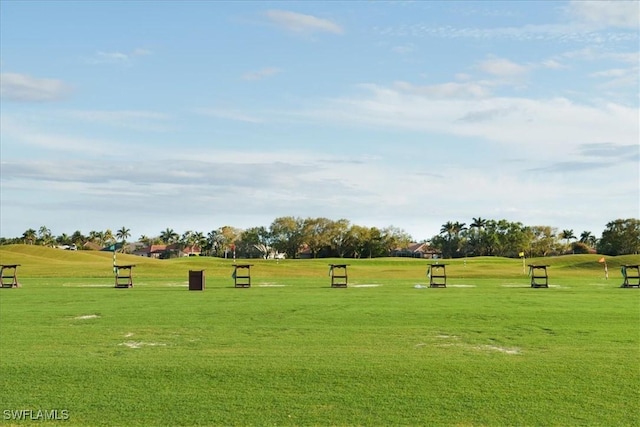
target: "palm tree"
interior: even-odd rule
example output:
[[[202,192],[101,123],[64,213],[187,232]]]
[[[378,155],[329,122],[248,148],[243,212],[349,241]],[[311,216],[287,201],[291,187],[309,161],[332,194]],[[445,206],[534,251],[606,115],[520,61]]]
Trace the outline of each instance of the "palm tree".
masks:
[[[110,242],[115,240],[113,233],[110,229],[106,229],[103,234],[102,236],[103,240],[103,244],[110,243]]]
[[[168,228],[167,229],[161,232],[159,237],[162,242],[166,244],[170,244],[175,242],[179,237],[179,236],[180,235],[173,230],[174,229]]]
[[[121,251],[123,252],[125,251],[125,247],[126,239],[131,236],[130,231],[131,230],[123,226],[121,229],[117,230],[116,234],[117,240],[118,238],[121,242],[122,246]]]
[[[597,243],[596,238],[590,231],[583,231],[580,236],[580,242],[585,244],[593,248],[596,244]]]
[[[484,228],[486,226],[487,222],[487,220],[480,217],[476,218],[472,218],[472,223],[468,226],[471,228],[479,229],[479,230]]]
[[[442,226],[440,232],[441,235],[446,234],[448,240],[452,240],[451,239],[455,233],[455,225],[450,220],[443,225]]]
[[[192,237],[193,237],[193,241],[195,246],[198,246],[201,252],[203,247],[206,243],[207,239],[206,238],[202,232],[195,232]],[[192,253],[193,251],[193,246],[192,248]]]
[[[116,235],[117,239],[121,240],[123,244],[125,243],[126,239],[127,238],[131,236],[130,231],[131,230],[123,226],[121,229],[117,230]]]
[[[33,245],[34,241],[36,240],[37,236],[36,230],[30,228],[24,232],[22,236],[25,242],[25,244],[27,243]]]
[[[40,243],[44,246],[49,246],[52,242],[52,234],[50,229],[43,225],[39,228],[38,233],[38,237],[40,241]]]
[[[484,255],[482,242],[488,222],[489,221],[480,217],[476,218],[472,218],[472,222],[469,226],[469,246],[472,254],[477,255]]]
[[[572,229],[566,229],[561,232],[561,239],[565,240],[567,245],[570,239],[574,239],[576,238]]]
[[[104,246],[105,239],[104,237],[105,235],[103,231],[97,231],[93,230],[95,231],[90,231],[89,235],[89,239],[93,242],[97,243],[100,247]]]
[[[453,230],[454,234],[456,237],[460,237],[460,234],[467,229],[466,224],[467,223],[461,223],[457,221],[454,223],[453,224]]]
[[[576,238],[572,229],[566,229],[561,232],[560,237],[561,239],[565,240],[565,243],[568,248],[569,245],[569,241],[570,239],[574,239]]]

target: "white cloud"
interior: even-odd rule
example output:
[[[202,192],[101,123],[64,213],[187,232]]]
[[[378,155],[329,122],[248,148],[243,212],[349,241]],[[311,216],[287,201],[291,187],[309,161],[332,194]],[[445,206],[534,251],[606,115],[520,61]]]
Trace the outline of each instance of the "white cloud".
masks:
[[[266,15],[270,21],[281,27],[293,32],[300,33],[326,32],[336,34],[342,34],[344,31],[341,26],[329,20],[320,18],[310,15],[302,14],[294,12],[282,10],[268,10]]]
[[[282,70],[278,68],[274,67],[267,67],[256,71],[248,72],[242,75],[242,80],[254,81],[261,80],[268,77],[275,75],[281,72]]]
[[[524,76],[529,70],[527,66],[524,66],[504,58],[489,58],[477,64],[477,68],[484,72],[497,77],[503,77],[508,78]]]
[[[574,0],[570,2],[568,9],[569,13],[582,22],[599,28],[614,27],[637,29],[640,25],[640,3],[636,0],[597,1]]]
[[[367,91],[364,95],[334,99],[323,108],[314,109],[300,114],[309,119],[349,126],[403,130],[432,134],[440,134],[467,137],[476,143],[486,141],[499,144],[508,152],[520,153],[524,156],[533,155],[540,159],[551,159],[572,152],[576,146],[588,142],[614,142],[618,144],[637,144],[640,115],[638,109],[613,103],[609,103],[596,106],[574,102],[565,98],[530,99],[517,97],[456,97],[442,97],[428,90],[407,90],[413,87],[406,83],[400,85],[396,83],[393,87],[370,85],[361,86]]]
[[[150,55],[152,52],[146,49],[137,48],[128,53],[116,51],[107,52],[103,51],[97,51],[91,58],[87,59],[87,63],[95,65],[100,64],[129,64],[134,59],[138,57]]]
[[[8,100],[15,101],[34,102],[53,101],[63,99],[70,91],[70,87],[61,80],[45,78],[38,78],[23,74],[15,73],[0,73],[0,98]]]
[[[551,69],[564,69],[568,67],[564,65],[558,61],[553,59],[548,59],[541,62],[540,65],[542,68]]]

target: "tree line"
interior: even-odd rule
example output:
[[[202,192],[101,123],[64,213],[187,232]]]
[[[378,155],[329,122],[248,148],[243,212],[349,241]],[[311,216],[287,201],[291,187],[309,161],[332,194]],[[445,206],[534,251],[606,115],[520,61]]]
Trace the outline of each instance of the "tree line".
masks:
[[[269,227],[260,226],[243,229],[230,226],[223,226],[206,233],[190,230],[180,234],[168,227],[156,236],[141,235],[136,242],[142,247],[156,244],[172,245],[178,250],[190,247],[200,249],[203,255],[222,257],[236,256],[240,258],[267,258],[279,254],[285,254],[287,258],[297,258],[303,253],[313,258],[324,257],[355,258],[390,256],[394,251],[406,249],[414,242],[412,237],[401,228],[390,226],[383,228],[360,226],[345,219],[333,220],[326,218],[304,218],[288,216],[276,218]],[[540,257],[573,253],[585,253],[596,252],[607,255],[640,254],[640,218],[617,219],[608,223],[599,238],[589,231],[584,231],[577,236],[569,229],[559,231],[552,226],[527,226],[519,222],[478,218],[472,218],[469,224],[449,221],[442,225],[439,234],[421,242],[427,244],[431,250],[444,258],[452,258],[472,256],[492,256],[517,257],[524,253],[529,257]],[[31,228],[25,231],[22,236],[14,238],[0,238],[0,245],[21,243],[48,246],[75,245],[79,250],[89,246],[102,247],[117,243],[126,251],[127,239],[131,237],[131,230],[125,226],[117,230],[92,231],[85,235],[78,230],[69,235],[64,233],[55,237],[45,225],[36,230]]]

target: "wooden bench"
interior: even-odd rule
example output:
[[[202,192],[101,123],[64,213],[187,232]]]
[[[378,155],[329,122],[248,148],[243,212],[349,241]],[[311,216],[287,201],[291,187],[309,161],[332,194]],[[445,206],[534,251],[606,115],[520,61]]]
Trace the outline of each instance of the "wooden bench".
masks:
[[[132,270],[135,265],[114,265],[115,273],[115,288],[129,288],[133,287]]]
[[[531,288],[549,288],[548,281],[548,275],[547,268],[550,265],[539,265],[529,264],[529,274],[531,277]]]
[[[640,265],[622,265],[621,270],[624,280],[621,287],[626,288],[634,288],[632,287],[640,288]]]
[[[331,286],[333,288],[347,288],[348,278],[347,268],[348,264],[329,264],[330,268]],[[336,270],[339,272],[336,275]]]
[[[0,287],[5,288],[18,288],[17,273],[17,268],[21,264],[2,264],[0,267]],[[10,281],[6,280],[10,279]]]
[[[427,276],[430,278],[429,285],[432,288],[446,288],[447,277],[446,272],[446,264],[435,263],[437,264],[432,264],[428,267]]]
[[[237,288],[247,288],[251,287],[251,279],[250,268],[253,264],[239,264],[234,266],[234,271],[232,276],[234,279],[234,286]]]

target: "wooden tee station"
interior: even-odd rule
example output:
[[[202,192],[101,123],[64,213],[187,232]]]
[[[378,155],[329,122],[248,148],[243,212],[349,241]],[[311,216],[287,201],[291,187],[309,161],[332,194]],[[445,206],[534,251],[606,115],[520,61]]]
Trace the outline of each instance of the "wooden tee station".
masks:
[[[529,264],[529,274],[531,278],[531,287],[534,288],[543,288],[541,287],[547,288],[549,287],[548,282],[548,275],[547,268],[550,265],[541,265]]]
[[[235,264],[234,267],[234,271],[232,276],[234,279],[234,286],[237,288],[247,288],[251,287],[251,279],[250,268],[253,264]]]
[[[114,265],[115,273],[115,288],[129,288],[133,287],[132,270],[135,265]]]
[[[347,268],[348,264],[329,264],[330,268],[331,286],[333,288],[347,288],[348,279]]]
[[[0,267],[0,287],[5,288],[18,288],[17,273],[17,268],[21,264],[2,264]]]
[[[430,278],[429,285],[432,288],[439,288],[441,287],[446,288],[446,283],[447,279],[446,272],[446,264],[435,263],[429,265],[427,274]]]
[[[621,287],[626,288],[634,288],[632,287],[640,288],[640,265],[622,265],[621,270],[624,280]]]

